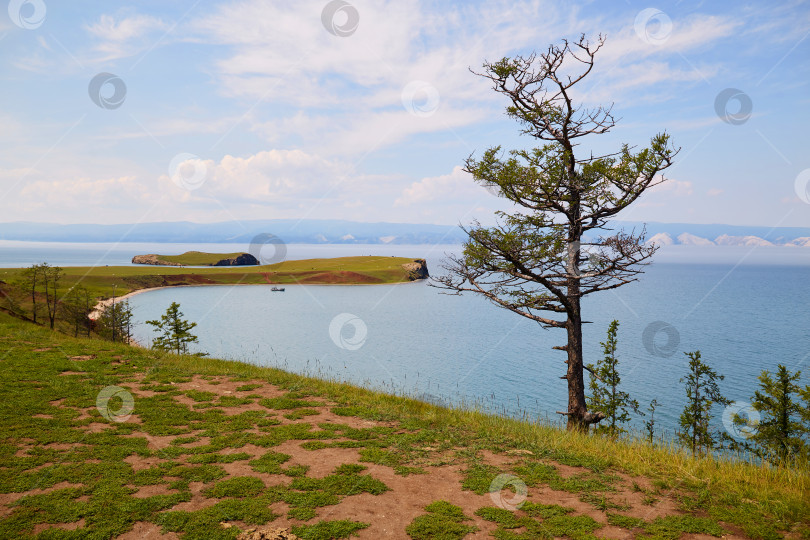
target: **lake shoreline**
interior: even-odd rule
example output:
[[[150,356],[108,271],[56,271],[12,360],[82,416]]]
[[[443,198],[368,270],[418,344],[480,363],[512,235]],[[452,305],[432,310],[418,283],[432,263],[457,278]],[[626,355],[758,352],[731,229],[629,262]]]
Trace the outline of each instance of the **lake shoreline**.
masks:
[[[210,284],[186,284],[149,287],[135,290],[121,296],[106,298],[98,301],[88,316],[92,320],[96,321],[103,311],[114,302],[119,302],[145,292],[161,290],[162,289],[172,289],[192,287],[216,287],[237,286],[278,287],[280,284],[233,283],[212,283]],[[367,286],[389,286],[408,285],[425,281],[425,278],[412,281],[388,283],[359,283],[353,284],[331,283],[301,284],[281,284],[283,287],[292,286],[321,287],[327,287],[344,286],[348,287]]]

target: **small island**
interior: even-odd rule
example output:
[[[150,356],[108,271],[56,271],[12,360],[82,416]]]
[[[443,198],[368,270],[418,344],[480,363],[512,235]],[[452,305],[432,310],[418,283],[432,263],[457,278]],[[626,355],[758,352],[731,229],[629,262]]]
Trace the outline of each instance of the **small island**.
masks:
[[[260,264],[259,260],[254,256],[248,253],[241,252],[229,253],[225,254],[219,253],[209,253],[197,251],[189,251],[179,255],[161,255],[155,254],[137,255],[132,258],[132,264],[140,264],[164,266],[256,266]]]

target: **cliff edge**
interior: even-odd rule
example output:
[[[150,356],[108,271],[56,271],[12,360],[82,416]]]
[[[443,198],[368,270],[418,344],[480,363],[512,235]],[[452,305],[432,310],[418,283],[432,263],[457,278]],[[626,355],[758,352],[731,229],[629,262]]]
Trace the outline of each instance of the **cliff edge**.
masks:
[[[424,259],[416,259],[412,262],[403,264],[402,266],[408,273],[408,279],[412,281],[429,278],[429,274],[426,262]]]

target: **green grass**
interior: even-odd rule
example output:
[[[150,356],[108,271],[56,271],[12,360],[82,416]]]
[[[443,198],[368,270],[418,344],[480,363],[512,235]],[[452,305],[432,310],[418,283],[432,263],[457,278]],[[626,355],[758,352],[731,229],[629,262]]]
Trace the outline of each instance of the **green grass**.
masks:
[[[280,410],[299,409],[299,408],[314,407],[321,405],[321,403],[317,402],[291,398],[287,396],[283,396],[281,397],[260,399],[259,404],[270,409]]]
[[[413,540],[455,540],[462,539],[467,535],[478,530],[475,526],[466,524],[471,518],[465,515],[460,507],[453,505],[446,501],[438,500],[425,507],[427,514],[416,517],[406,528],[407,533]]]
[[[644,531],[644,537],[659,539],[675,540],[683,534],[705,534],[717,537],[721,536],[727,532],[712,519],[687,515],[677,515],[663,517],[650,521],[638,518],[634,518],[618,514],[608,514],[608,522],[613,525],[628,529],[640,529]]]
[[[333,258],[286,261],[270,265],[200,268],[142,265],[125,266],[65,267],[59,291],[62,295],[70,288],[77,285],[87,288],[92,298],[112,298],[114,289],[117,297],[141,289],[167,286],[196,285],[277,284],[378,284],[408,282],[411,276],[401,265],[415,261],[411,258],[371,256]],[[7,268],[0,271],[0,289],[4,292],[3,307],[30,316],[31,306],[29,294],[15,286],[19,280],[24,269],[16,268]],[[40,314],[44,320],[44,295],[40,300]]]
[[[342,465],[335,470],[334,474],[321,478],[313,478],[303,477],[295,478],[290,484],[290,489],[306,492],[314,492],[318,491],[329,494],[346,496],[367,493],[378,495],[390,489],[385,484],[369,475],[359,475],[360,471],[365,470],[365,467],[357,465]]]
[[[216,359],[172,355],[94,340],[73,339],[0,313],[0,494],[59,488],[47,493],[34,492],[18,499],[0,523],[0,537],[28,537],[36,524],[70,523],[84,519],[84,527],[75,532],[49,533],[41,537],[109,538],[129,531],[138,520],[152,522],[185,538],[234,538],[240,528],[220,529],[222,521],[264,526],[283,514],[302,523],[301,537],[349,536],[366,524],[327,521],[330,506],[340,504],[346,497],[383,495],[389,488],[360,464],[347,463],[318,479],[273,448],[290,440],[316,454],[334,448],[357,448],[357,460],[392,468],[396,472],[422,471],[437,460],[463,465],[463,488],[485,495],[497,474],[514,474],[534,490],[547,487],[581,496],[618,526],[652,538],[676,538],[683,534],[720,534],[735,527],[751,538],[806,537],[810,522],[809,471],[758,465],[714,457],[696,458],[676,448],[637,441],[611,440],[472,411],[448,409],[343,384],[298,376],[278,370]],[[563,507],[529,499],[510,516],[492,506],[462,520],[449,505],[431,506],[409,526],[409,534],[427,534],[441,522],[457,535],[485,520],[498,525],[497,538],[588,537],[599,533],[591,519]],[[252,390],[268,384],[287,393],[267,403],[276,407],[231,414],[237,403],[203,390],[181,390],[176,386],[197,375],[213,382],[241,381]],[[633,488],[645,498],[674,500],[682,514],[643,522],[622,516],[620,489],[633,490],[617,473],[643,477],[650,489]],[[95,408],[98,391],[112,384],[131,391],[150,390],[154,395],[136,397],[133,415],[137,422],[107,422]],[[338,423],[318,423],[304,415],[293,423],[280,424],[280,415],[324,407],[340,415],[392,423],[361,429]],[[172,509],[179,503],[190,500],[193,483],[202,483],[203,494],[216,500],[215,505],[189,513]],[[518,449],[507,465],[494,467],[481,458],[485,451],[500,453]],[[126,460],[132,455],[156,460],[150,467],[136,472]],[[143,498],[133,496],[142,486],[163,486],[167,493]],[[233,479],[224,471],[230,463],[245,463],[250,469]],[[251,471],[279,475],[273,483],[249,476]],[[579,473],[560,475],[561,464],[581,468]],[[247,443],[266,449],[256,457],[246,451]],[[157,437],[166,441],[158,448],[149,441]],[[102,430],[87,430],[90,425],[105,424]],[[70,360],[79,354],[91,357],[82,361]]]
[[[238,498],[254,497],[262,493],[266,487],[263,481],[255,477],[244,476],[229,479],[218,482],[209,488],[205,489],[203,493],[206,497],[213,498],[236,497]]]
[[[498,524],[498,528],[494,531],[493,536],[498,539],[505,540],[528,539],[535,540],[559,537],[565,537],[573,539],[587,539],[594,538],[593,532],[602,526],[590,516],[580,515],[572,515],[574,509],[561,507],[554,505],[534,505],[526,502],[520,509],[513,511],[505,509],[492,507],[481,507],[475,513],[485,520]],[[511,531],[520,528],[524,531],[519,533]]]
[[[153,518],[154,522],[162,527],[162,531],[166,533],[170,532],[181,533],[184,540],[203,540],[234,539],[240,530],[235,527],[224,530],[219,523],[234,521],[242,521],[249,525],[263,525],[274,520],[280,516],[267,507],[267,501],[259,498],[253,499],[225,499],[210,507],[193,512],[181,511],[172,511],[159,513]]]
[[[211,253],[196,251],[189,251],[179,255],[158,255],[156,259],[168,262],[177,263],[190,266],[207,266],[212,265],[221,260],[235,258],[245,252],[223,253]]]
[[[303,408],[299,408],[291,412],[284,414],[283,417],[292,420],[298,420],[308,416],[318,415],[320,412],[314,409]]]
[[[349,538],[357,531],[368,527],[369,524],[344,520],[336,520],[334,521],[322,521],[313,525],[308,525],[296,526],[291,529],[293,533],[302,539],[307,540],[327,540]]]

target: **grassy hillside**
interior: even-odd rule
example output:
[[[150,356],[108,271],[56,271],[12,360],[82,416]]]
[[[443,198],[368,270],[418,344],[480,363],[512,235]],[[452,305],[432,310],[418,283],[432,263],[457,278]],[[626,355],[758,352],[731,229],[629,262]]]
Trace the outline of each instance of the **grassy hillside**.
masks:
[[[166,354],[95,340],[75,339],[0,315],[0,538],[109,538],[126,533],[135,538],[174,532],[187,539],[236,538],[241,530],[255,527],[286,529],[301,538],[455,538],[492,536],[503,539],[625,537],[672,538],[749,537],[753,538],[810,537],[809,472],[693,457],[673,448],[605,439],[470,411],[452,410],[354,387],[235,362]],[[515,485],[526,485],[525,500],[512,490]]]
[[[196,251],[189,251],[179,255],[158,255],[157,259],[169,262],[177,263],[190,266],[207,266],[212,265],[221,260],[233,258],[237,257],[245,252],[223,253],[211,253]]]
[[[114,285],[116,294],[120,296],[139,289],[167,286],[187,285],[246,284],[379,284],[408,282],[412,274],[401,265],[413,262],[413,258],[372,256],[348,257],[287,261],[271,265],[200,268],[191,269],[179,267],[141,265],[135,266],[65,267],[61,289],[66,290],[75,285],[80,285],[88,289],[94,298],[108,298],[112,296]],[[22,309],[29,305],[25,291],[15,290],[14,284],[18,282],[23,269],[0,269],[0,291],[12,296],[11,300],[18,302]]]

